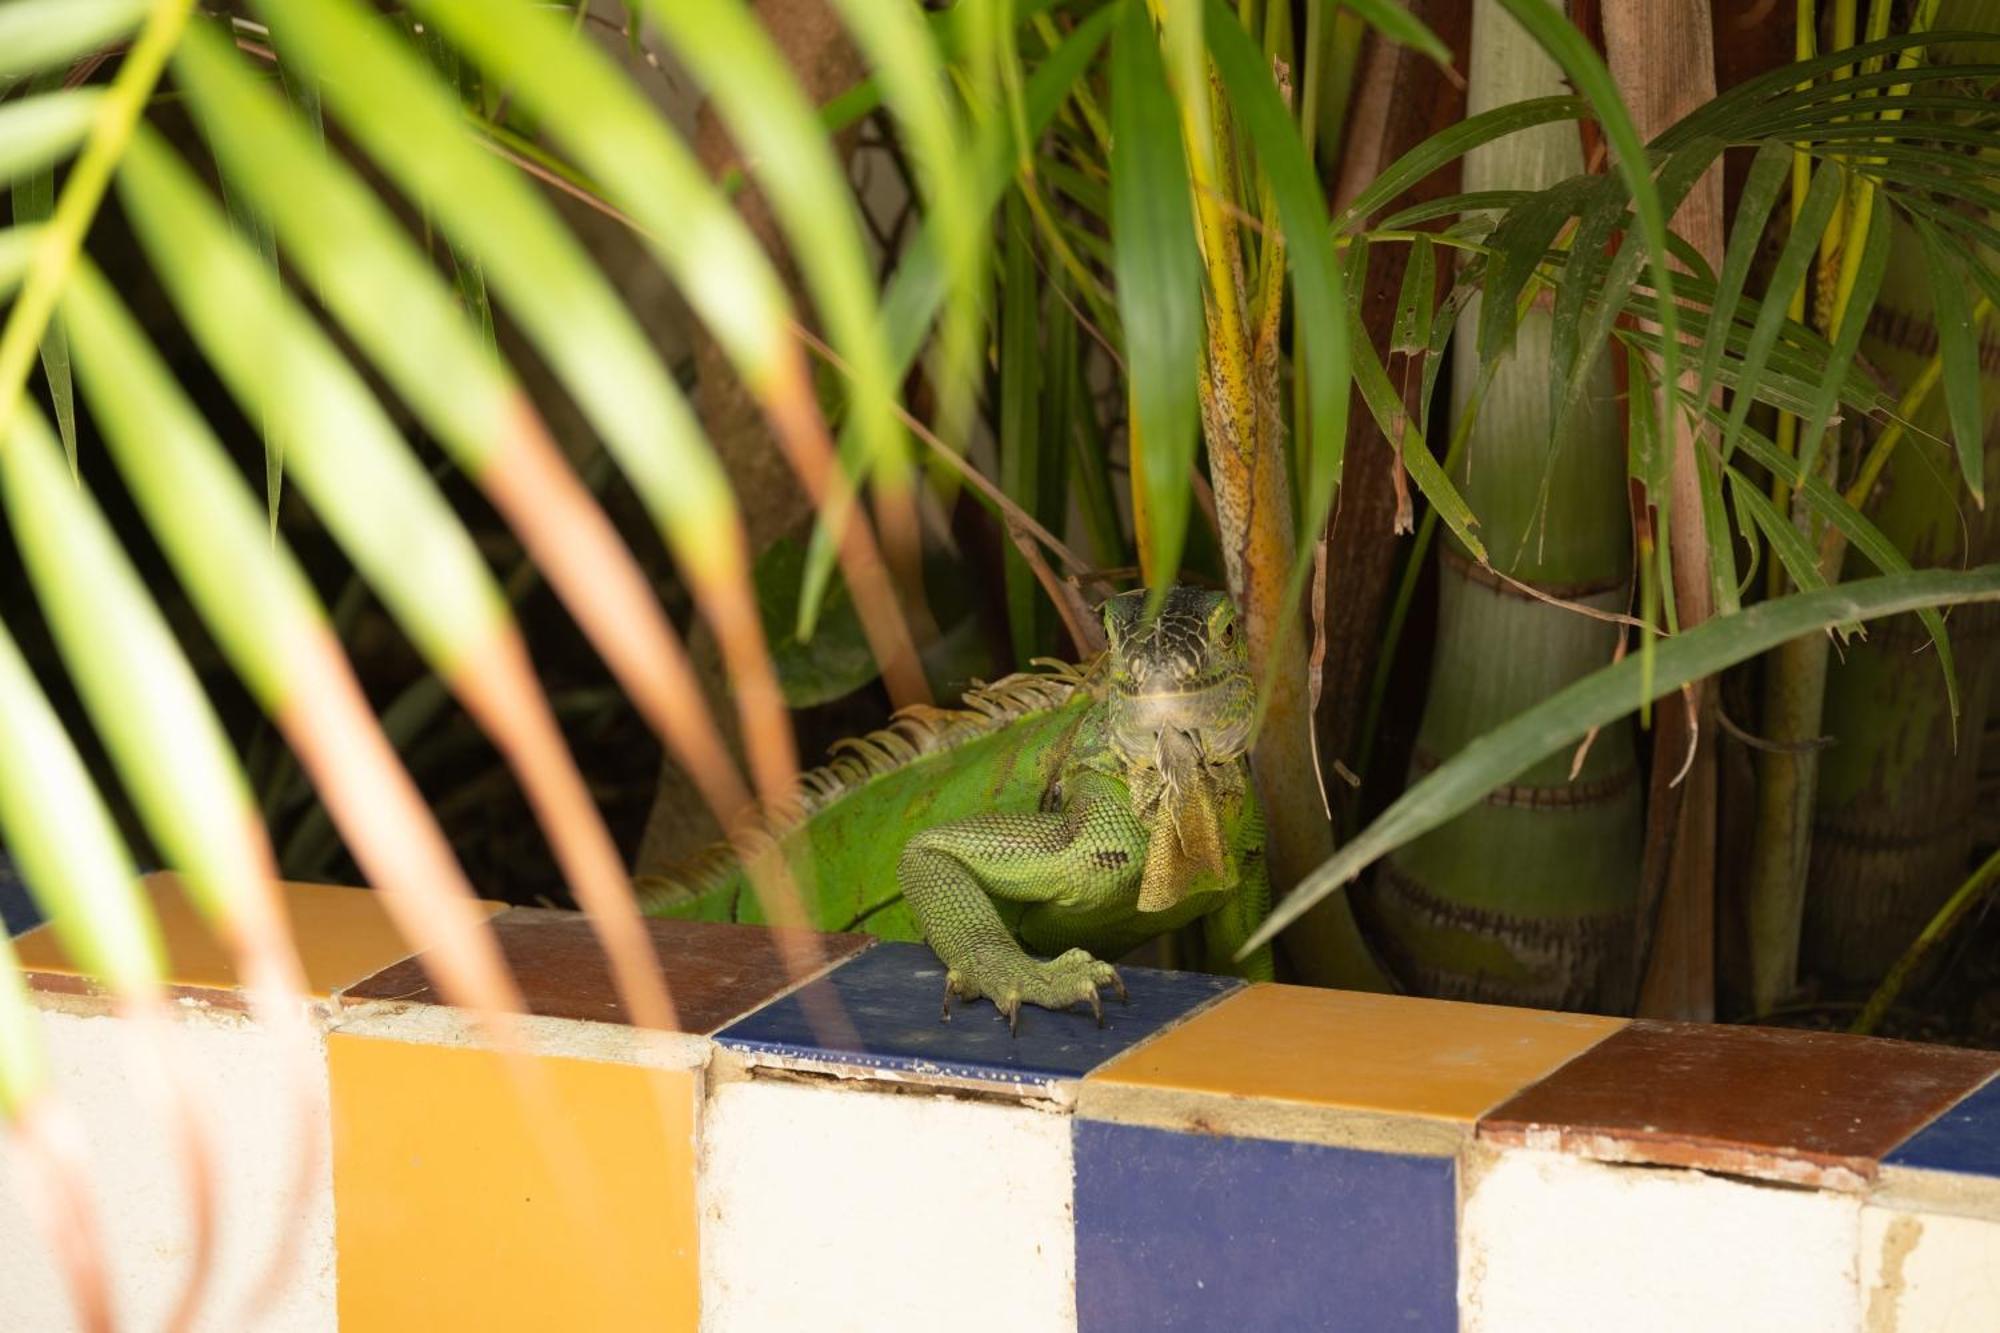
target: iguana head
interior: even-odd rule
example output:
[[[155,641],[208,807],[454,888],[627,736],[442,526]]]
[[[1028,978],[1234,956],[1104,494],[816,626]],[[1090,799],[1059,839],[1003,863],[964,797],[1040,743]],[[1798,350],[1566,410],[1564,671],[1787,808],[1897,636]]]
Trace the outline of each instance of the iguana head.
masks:
[[[1222,592],[1177,586],[1167,592],[1156,615],[1145,617],[1147,592],[1139,590],[1109,598],[1102,611],[1110,649],[1108,672],[1112,745],[1129,765],[1166,765],[1183,758],[1206,764],[1227,764],[1241,757],[1247,747],[1255,697],[1245,644],[1231,600]]]
[[[1240,761],[1248,746],[1255,700],[1245,644],[1232,603],[1223,593],[1178,586],[1167,593],[1157,614],[1147,618],[1144,590],[1113,597],[1102,609],[1110,650],[1108,669],[1109,740],[1129,779],[1140,817],[1154,826],[1154,851],[1182,857],[1190,869],[1221,869],[1210,816],[1219,796],[1242,785]],[[1162,867],[1141,896],[1142,911],[1169,906],[1199,877]],[[1170,826],[1175,836],[1167,840],[1159,835]]]

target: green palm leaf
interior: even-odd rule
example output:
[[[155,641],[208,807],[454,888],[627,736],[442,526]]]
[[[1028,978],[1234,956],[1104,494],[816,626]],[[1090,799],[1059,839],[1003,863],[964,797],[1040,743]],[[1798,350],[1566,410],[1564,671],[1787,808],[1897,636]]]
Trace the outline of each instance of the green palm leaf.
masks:
[[[147,133],[134,140],[120,179],[139,236],[192,332],[245,407],[273,423],[290,445],[294,477],[435,670],[456,692],[516,771],[571,885],[606,938],[621,993],[648,1025],[670,1024],[673,1011],[649,947],[645,947],[622,865],[542,696],[499,590],[463,529],[357,374],[275,282],[253,251],[234,235],[173,155]]]
[[[193,105],[219,155],[279,233],[344,326],[468,475],[477,479],[541,565],[644,715],[681,758],[725,825],[741,814],[749,798],[686,665],[686,655],[637,566],[606,518],[561,460],[526,395],[464,315],[436,272],[386,211],[353,176],[324,155],[275,97],[260,89],[231,53],[205,31],[195,31],[176,57]],[[533,486],[509,485],[512,475],[531,471]]]
[[[155,5],[148,0],[14,0],[0,7],[0,92],[6,81],[66,63],[129,33]]]
[[[644,0],[643,7],[718,105],[779,218],[852,383],[853,412],[872,468],[882,468],[885,483],[906,486],[907,446],[894,410],[898,395],[853,198],[814,113],[772,43],[740,0],[718,0],[699,6]]]
[[[327,618],[283,543],[269,540],[252,499],[226,453],[102,277],[86,265],[73,282],[64,306],[77,338],[84,389],[112,457],[186,589],[236,672],[310,768],[362,868],[409,939],[430,942],[442,985],[458,1004],[489,1014],[517,1007],[491,936],[464,928],[476,919],[475,892],[424,809],[414,783],[395,760],[333,640]]]
[[[1374,861],[1477,804],[1484,795],[1636,707],[1644,663],[1635,655],[1582,679],[1470,743],[1414,784],[1365,830],[1310,875],[1276,909],[1237,954],[1240,958],[1271,939],[1311,906],[1342,887]],[[1656,699],[1792,639],[1842,624],[1937,606],[2000,601],[2000,564],[1968,571],[1928,571],[1854,581],[1838,587],[1784,597],[1712,619],[1662,643],[1655,652],[1649,698]]]
[[[260,0],[260,9],[286,24],[296,40],[301,65],[321,79],[327,103],[378,164],[431,211],[442,228],[479,257],[488,278],[521,327],[596,428],[659,527],[720,643],[734,681],[757,787],[766,800],[784,800],[797,773],[795,745],[757,616],[739,508],[688,404],[603,276],[528,185],[468,136],[457,104],[416,57],[351,0]],[[369,69],[366,86],[341,72]]]
[[[1197,437],[1197,382],[1202,363],[1201,267],[1191,212],[1188,170],[1179,116],[1153,27],[1140,4],[1126,3],[1111,52],[1111,220],[1117,293],[1133,402],[1135,476],[1144,478],[1134,497],[1135,512],[1143,513],[1149,577],[1162,585],[1176,580],[1189,506],[1186,478],[1193,464]]]
[[[102,95],[95,89],[80,89],[44,92],[0,105],[0,183],[14,182],[47,168],[68,155],[86,136],[98,112]],[[26,221],[17,211],[14,220],[16,226]]]

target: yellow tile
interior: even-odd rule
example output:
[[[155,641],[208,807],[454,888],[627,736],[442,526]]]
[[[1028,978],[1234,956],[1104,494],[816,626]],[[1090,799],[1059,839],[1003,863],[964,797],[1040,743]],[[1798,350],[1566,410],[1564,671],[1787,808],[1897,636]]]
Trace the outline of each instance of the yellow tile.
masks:
[[[286,882],[280,886],[312,994],[324,998],[413,953],[387,917],[379,897],[370,890],[330,885]],[[145,876],[141,884],[159,919],[168,955],[168,985],[230,989],[238,982],[228,950],[215,938],[170,871]],[[25,970],[67,976],[79,974],[46,924],[13,941]],[[503,903],[482,903],[489,915],[505,909]]]
[[[1278,1102],[1466,1123],[1617,1030],[1626,1020],[1462,1003],[1267,984],[1251,987],[1105,1066],[1089,1078],[1091,1083]]]
[[[559,1138],[539,1138],[500,1056],[479,1049],[421,1044],[335,1031],[329,1036],[339,1324],[344,1333],[438,1329],[546,1333],[550,1330],[695,1330],[698,1316],[698,1231],[694,1145],[698,1087],[695,1072],[556,1057],[536,1057],[556,1113],[538,1128]]]

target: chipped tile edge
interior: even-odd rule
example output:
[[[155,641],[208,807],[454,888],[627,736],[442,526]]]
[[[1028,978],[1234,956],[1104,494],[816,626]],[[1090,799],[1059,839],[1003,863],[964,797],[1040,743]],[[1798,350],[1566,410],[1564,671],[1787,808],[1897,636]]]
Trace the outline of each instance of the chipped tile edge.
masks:
[[[38,1009],[80,1016],[119,1016],[118,998],[93,978],[74,972],[54,972],[23,968],[21,975],[30,1004]],[[160,988],[171,1012],[228,1014],[249,1017],[253,1011],[248,992],[239,986],[207,986],[171,983]],[[326,1027],[339,1013],[334,997],[306,994],[302,1000],[310,1020],[320,1027]]]
[[[1438,1159],[1456,1158],[1472,1140],[1472,1122],[1408,1113],[1326,1105],[1274,1098],[1085,1080],[1078,1095],[1077,1114],[1082,1119],[1139,1126],[1200,1136],[1260,1139]]]
[[[997,1099],[1044,1103],[1067,1109],[1075,1104],[1081,1076],[1022,1071],[1009,1073],[1000,1067],[931,1060],[921,1057],[832,1050],[751,1039],[714,1037],[717,1052],[727,1054],[745,1073],[753,1077],[760,1071],[775,1071],[849,1085],[912,1092],[968,1093]]]
[[[514,1018],[524,1039],[525,1052],[531,1056],[675,1071],[699,1071],[707,1066],[713,1045],[707,1037],[584,1020],[521,1015]],[[349,1003],[340,1009],[330,1025],[329,1034],[397,1041],[407,1044],[501,1052],[472,1016],[448,1006],[416,1002],[374,1000]]]
[[[853,1059],[800,1058],[772,1049],[753,1049],[717,1041],[710,1061],[708,1083],[711,1090],[733,1082],[766,1080],[804,1084],[835,1090],[922,1096],[976,1101],[1067,1115],[1074,1111],[1080,1081],[1066,1077],[1043,1080],[1003,1080],[929,1069],[916,1070]]]
[[[1619,1132],[1600,1127],[1503,1121],[1480,1121],[1476,1133],[1478,1140],[1498,1147],[1562,1153],[1569,1156],[1608,1164],[1685,1169],[1718,1176],[1853,1194],[1867,1194],[1877,1174],[1878,1162],[1862,1157],[1758,1151],[1686,1135]]]
[[[2000,1222],[2000,1176],[1896,1164],[1884,1161],[1869,1199],[1869,1204],[1916,1213],[1944,1214]]]

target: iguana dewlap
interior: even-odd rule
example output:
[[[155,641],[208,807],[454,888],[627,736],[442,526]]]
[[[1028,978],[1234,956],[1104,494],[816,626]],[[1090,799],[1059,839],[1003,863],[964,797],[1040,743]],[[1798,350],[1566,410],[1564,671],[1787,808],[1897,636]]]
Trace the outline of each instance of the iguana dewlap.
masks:
[[[1143,591],[1114,597],[1102,609],[1110,649],[1089,665],[1014,676],[968,693],[963,710],[905,709],[888,730],[836,746],[832,763],[803,777],[798,805],[760,844],[715,854],[687,876],[638,884],[650,915],[763,920],[740,859],[777,844],[817,926],[926,940],[947,966],[946,997],[989,998],[1013,1024],[1023,1003],[1063,1009],[1082,1000],[1098,1011],[1101,986],[1123,987],[1107,961],[1161,934],[1199,920],[1207,967],[1269,977],[1268,949],[1239,966],[1231,957],[1269,908],[1262,827],[1245,760],[1253,709],[1253,684],[1233,607],[1222,593],[1177,587],[1149,620]]]

